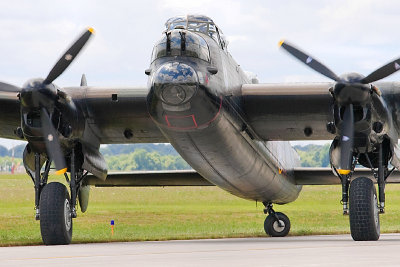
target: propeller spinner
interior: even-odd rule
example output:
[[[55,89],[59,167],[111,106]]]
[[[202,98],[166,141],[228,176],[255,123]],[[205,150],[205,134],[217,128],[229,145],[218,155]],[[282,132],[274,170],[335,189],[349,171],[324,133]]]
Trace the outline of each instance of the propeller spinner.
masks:
[[[396,59],[377,69],[365,77],[362,75],[355,73],[346,74],[341,76],[338,76],[326,66],[311,56],[285,41],[279,41],[279,46],[286,50],[290,54],[309,67],[336,82],[333,88],[333,94],[337,103],[344,108],[343,122],[341,130],[340,143],[341,152],[340,155],[340,165],[337,171],[341,174],[346,175],[350,173],[352,168],[354,136],[354,121],[353,104],[364,104],[369,100],[371,88],[374,88],[369,83],[375,82],[388,76],[394,73],[400,69],[400,58]]]

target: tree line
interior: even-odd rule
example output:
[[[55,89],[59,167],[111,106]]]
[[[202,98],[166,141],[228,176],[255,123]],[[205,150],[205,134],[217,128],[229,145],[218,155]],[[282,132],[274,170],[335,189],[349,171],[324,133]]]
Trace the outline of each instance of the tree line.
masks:
[[[101,146],[100,151],[104,156],[108,165],[108,169],[112,171],[155,170],[177,170],[190,169],[191,167],[187,164],[170,144],[113,144],[109,145]],[[323,145],[314,145],[310,144],[305,146],[293,146],[300,157],[302,167],[329,167],[329,144]],[[23,144],[17,146],[12,149],[8,149],[0,145],[0,171],[7,171],[11,169],[13,165],[22,165],[22,156],[25,145]]]
[[[149,152],[144,149],[138,149],[133,152],[128,154],[124,154],[112,156],[106,156],[105,158],[108,165],[109,170],[123,171],[144,170],[178,170],[191,169],[190,165],[187,164],[180,156],[168,155],[161,155],[160,153],[153,151],[154,152]]]
[[[294,148],[300,156],[301,164],[302,167],[326,167],[330,166],[330,162],[329,155],[330,144],[320,145],[308,144],[310,145],[302,146],[294,146]]]

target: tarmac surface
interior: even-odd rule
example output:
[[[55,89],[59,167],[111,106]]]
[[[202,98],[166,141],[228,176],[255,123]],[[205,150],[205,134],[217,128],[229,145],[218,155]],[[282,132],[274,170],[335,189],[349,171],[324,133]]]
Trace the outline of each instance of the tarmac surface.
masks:
[[[289,237],[281,238],[256,238],[200,240],[140,242],[112,243],[84,244],[74,244],[67,246],[44,246],[4,247],[0,248],[0,266],[71,266],[75,265],[86,266],[187,266],[314,266],[400,266],[400,234],[382,234],[379,241],[363,242],[356,242],[352,240],[350,235]]]

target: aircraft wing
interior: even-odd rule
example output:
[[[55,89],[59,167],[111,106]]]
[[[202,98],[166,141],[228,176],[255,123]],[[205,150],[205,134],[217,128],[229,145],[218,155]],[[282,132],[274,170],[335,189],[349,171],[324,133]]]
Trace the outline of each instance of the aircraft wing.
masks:
[[[18,94],[20,93],[20,89],[11,85],[0,82],[0,87],[3,90],[0,90],[0,137],[14,139],[19,139],[14,132],[21,124],[20,106],[20,102],[18,98]]]
[[[165,171],[145,171],[123,172],[119,172],[109,173],[106,180],[102,180],[92,175],[88,175],[88,176],[85,180],[86,185],[94,185],[98,187],[119,186],[131,186],[135,187],[154,186],[213,186],[213,184],[203,178],[200,174],[193,170],[171,170]]]
[[[72,96],[72,99],[80,106],[88,126],[101,144],[120,143],[163,143],[168,142],[151,118],[147,110],[146,101],[148,92],[148,88],[144,86],[130,87],[93,87],[89,86],[87,87],[63,88],[68,95]]]
[[[98,87],[83,86],[79,87],[69,87],[59,89],[64,93],[73,101],[76,107],[77,117],[82,118],[85,123],[83,136],[86,142],[95,144],[104,143],[163,143],[168,142],[159,129],[152,120],[148,113],[146,105],[146,101],[148,90],[146,86],[132,87]],[[21,115],[20,111],[21,105],[18,95],[22,89],[6,84],[0,83],[2,90],[0,90],[0,126],[0,137],[12,139],[20,139],[15,133],[16,129],[21,126]],[[131,136],[126,136],[126,130],[130,131]]]
[[[209,181],[203,178],[200,174],[193,170],[171,170],[167,171],[145,171],[123,172],[116,172],[108,174],[107,180],[102,180],[90,174],[85,180],[85,185],[92,185],[98,187],[127,186],[137,187],[156,186],[214,186]],[[295,168],[293,174],[297,185],[337,185],[341,184],[340,179],[336,176],[335,176],[330,168],[318,168],[298,167],[300,168]],[[400,171],[395,170],[387,180],[387,183],[400,183]],[[358,168],[354,170],[361,176],[372,178],[370,169],[364,168]]]
[[[303,167],[298,167],[300,168],[295,168],[294,173],[296,184],[301,185],[328,185],[341,184],[340,178],[334,175],[331,168],[325,168]],[[355,172],[360,176],[372,178],[375,183],[376,179],[372,177],[372,173],[370,169],[366,168],[356,168]],[[400,171],[394,170],[391,175],[387,178],[386,183],[400,183]]]
[[[333,139],[335,136],[327,132],[327,123],[334,120],[332,111],[333,99],[328,89],[333,85],[328,82],[326,83],[304,83],[282,84],[244,84],[241,89],[246,120],[251,131],[255,133],[256,138],[262,140],[324,140]]]

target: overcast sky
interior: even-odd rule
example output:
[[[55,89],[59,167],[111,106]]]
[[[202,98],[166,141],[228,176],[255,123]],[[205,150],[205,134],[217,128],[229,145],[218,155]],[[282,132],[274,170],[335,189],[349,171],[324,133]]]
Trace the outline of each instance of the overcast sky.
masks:
[[[89,85],[104,86],[122,86],[145,85],[147,81],[144,71],[148,66],[153,45],[161,36],[165,22],[169,17],[191,13],[209,15],[222,30],[229,41],[228,49],[243,69],[257,74],[260,82],[328,81],[324,77],[306,68],[278,48],[278,41],[283,38],[296,44],[326,64],[338,74],[353,71],[366,75],[390,60],[400,56],[400,21],[399,17],[400,1],[390,0],[382,1],[358,0],[324,1],[326,0],[292,1],[220,1],[209,0],[185,1],[172,0],[144,1],[93,1],[18,0],[0,2],[0,54],[0,80],[20,86],[29,78],[40,77],[44,78],[62,53],[87,26],[95,28],[96,34],[79,57],[55,83],[61,87],[79,85],[81,73],[86,74]],[[387,80],[400,80],[400,74],[394,74]],[[0,144],[10,147],[11,143],[0,139]]]

